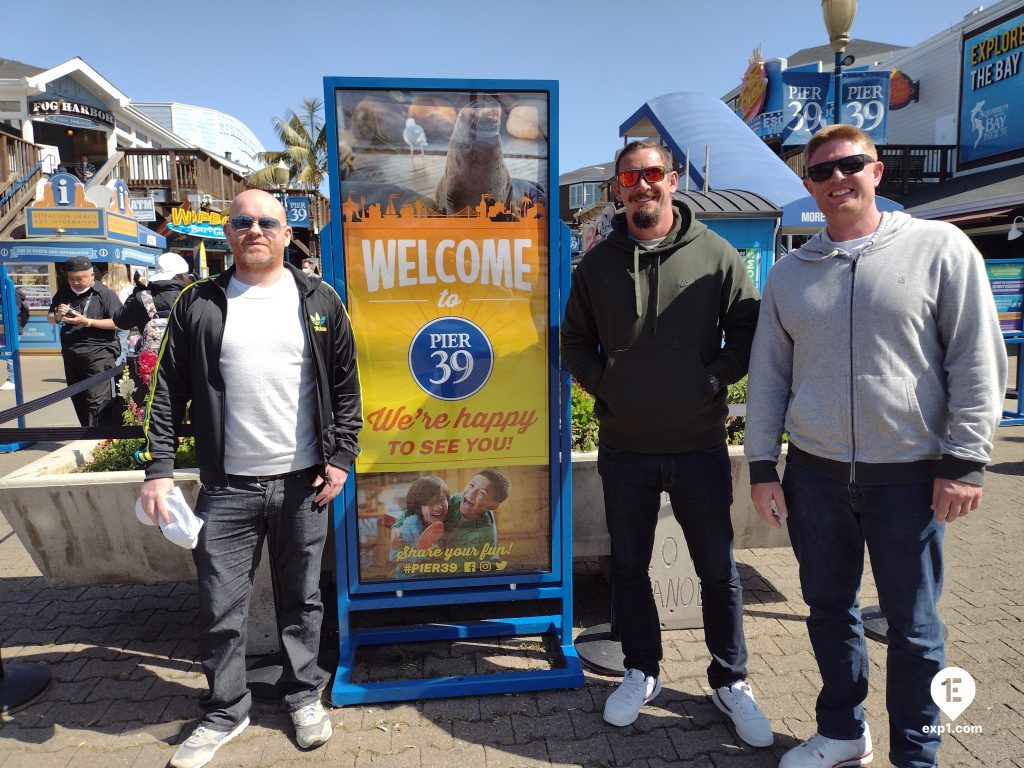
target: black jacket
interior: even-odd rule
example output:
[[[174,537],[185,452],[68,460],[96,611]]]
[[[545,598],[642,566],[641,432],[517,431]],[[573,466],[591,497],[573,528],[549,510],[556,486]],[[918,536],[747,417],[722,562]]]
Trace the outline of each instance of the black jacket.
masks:
[[[179,294],[186,286],[185,282],[174,280],[152,282],[146,287],[137,287],[127,299],[122,307],[114,313],[113,319],[118,328],[125,330],[133,328],[143,329],[150,321],[150,316],[138,294],[144,290],[150,291],[159,316],[167,317]]]
[[[227,307],[226,287],[235,271],[234,267],[217,276],[194,283],[181,292],[170,317],[154,373],[144,426],[147,443],[141,457],[147,462],[146,479],[172,477],[176,442],[176,430],[188,410],[196,437],[196,455],[203,484],[227,485],[224,469],[224,405],[232,393],[226,392],[219,364]],[[347,470],[359,452],[357,440],[362,422],[355,344],[349,318],[338,294],[318,277],[311,278],[289,264],[285,265],[300,290],[303,315],[312,353],[318,397],[316,416],[319,429],[322,461]]]
[[[614,217],[612,235],[585,254],[573,276],[561,333],[562,354],[568,369],[581,386],[596,397],[595,412],[600,421],[599,443],[606,448],[645,453],[675,453],[715,449],[726,442],[727,386],[745,376],[761,301],[735,248],[700,222],[686,204],[675,200],[673,227],[658,246],[645,250],[629,237],[624,213]],[[718,379],[719,389],[715,391],[708,374]]]

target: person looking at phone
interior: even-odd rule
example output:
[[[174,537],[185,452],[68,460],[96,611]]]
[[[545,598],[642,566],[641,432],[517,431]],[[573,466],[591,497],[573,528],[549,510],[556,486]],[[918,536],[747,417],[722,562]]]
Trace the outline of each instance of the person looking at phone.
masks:
[[[115,293],[96,279],[92,263],[84,256],[75,256],[64,263],[66,280],[53,297],[48,312],[48,322],[61,325],[59,334],[67,384],[72,385],[114,366],[120,349],[112,316],[123,305]],[[107,420],[107,406],[111,399],[112,390],[110,381],[105,381],[71,397],[80,426],[95,426]]]

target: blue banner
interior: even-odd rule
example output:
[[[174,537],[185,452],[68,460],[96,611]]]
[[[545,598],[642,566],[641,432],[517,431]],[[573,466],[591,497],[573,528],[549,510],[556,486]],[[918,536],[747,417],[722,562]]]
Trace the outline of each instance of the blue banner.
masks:
[[[1024,154],[1024,78],[1020,75],[1024,59],[1024,13],[1018,12],[964,38],[958,148],[958,168],[982,165],[984,160],[997,158],[1003,160]]]
[[[841,83],[841,123],[852,125],[865,131],[876,145],[887,143],[887,122],[890,87],[890,72],[857,71],[843,73]]]
[[[787,70],[782,72],[783,94],[783,118],[785,125],[782,130],[782,145],[805,145],[813,133],[828,125],[825,110],[831,75],[827,73],[813,72],[795,72]]]
[[[287,209],[288,225],[294,228],[309,228],[309,202],[308,197],[287,197]]]

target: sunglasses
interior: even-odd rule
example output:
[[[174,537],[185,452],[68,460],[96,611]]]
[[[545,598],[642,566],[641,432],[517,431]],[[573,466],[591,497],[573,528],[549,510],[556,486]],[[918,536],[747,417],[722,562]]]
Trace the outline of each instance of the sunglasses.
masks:
[[[811,165],[806,168],[806,177],[815,182],[823,182],[832,177],[834,169],[838,168],[843,176],[853,175],[863,170],[866,164],[876,162],[872,157],[866,154],[857,154],[830,161]]]
[[[257,224],[261,232],[270,237],[276,236],[281,229],[282,225],[277,219],[270,217],[261,217],[255,218],[251,216],[243,215],[239,215],[230,218],[228,222],[233,230],[240,232],[244,232],[250,230],[254,223]]]
[[[648,184],[654,184],[660,182],[666,177],[667,173],[665,166],[651,166],[644,168],[625,170],[619,172],[616,176],[618,183],[623,187],[629,188],[638,184],[641,175]]]

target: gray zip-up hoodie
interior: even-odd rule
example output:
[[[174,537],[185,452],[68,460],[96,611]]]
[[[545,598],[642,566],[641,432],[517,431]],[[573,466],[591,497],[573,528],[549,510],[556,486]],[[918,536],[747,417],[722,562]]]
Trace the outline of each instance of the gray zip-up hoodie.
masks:
[[[846,473],[852,483],[891,483],[920,481],[925,474],[981,484],[1005,394],[1007,362],[994,302],[981,255],[962,232],[948,223],[919,220],[899,212],[885,213],[875,234],[856,258],[836,248],[823,231],[778,262],[769,273],[751,357],[745,442],[752,483],[778,480],[775,470],[783,430],[789,435],[791,460],[814,465],[830,474]]]

